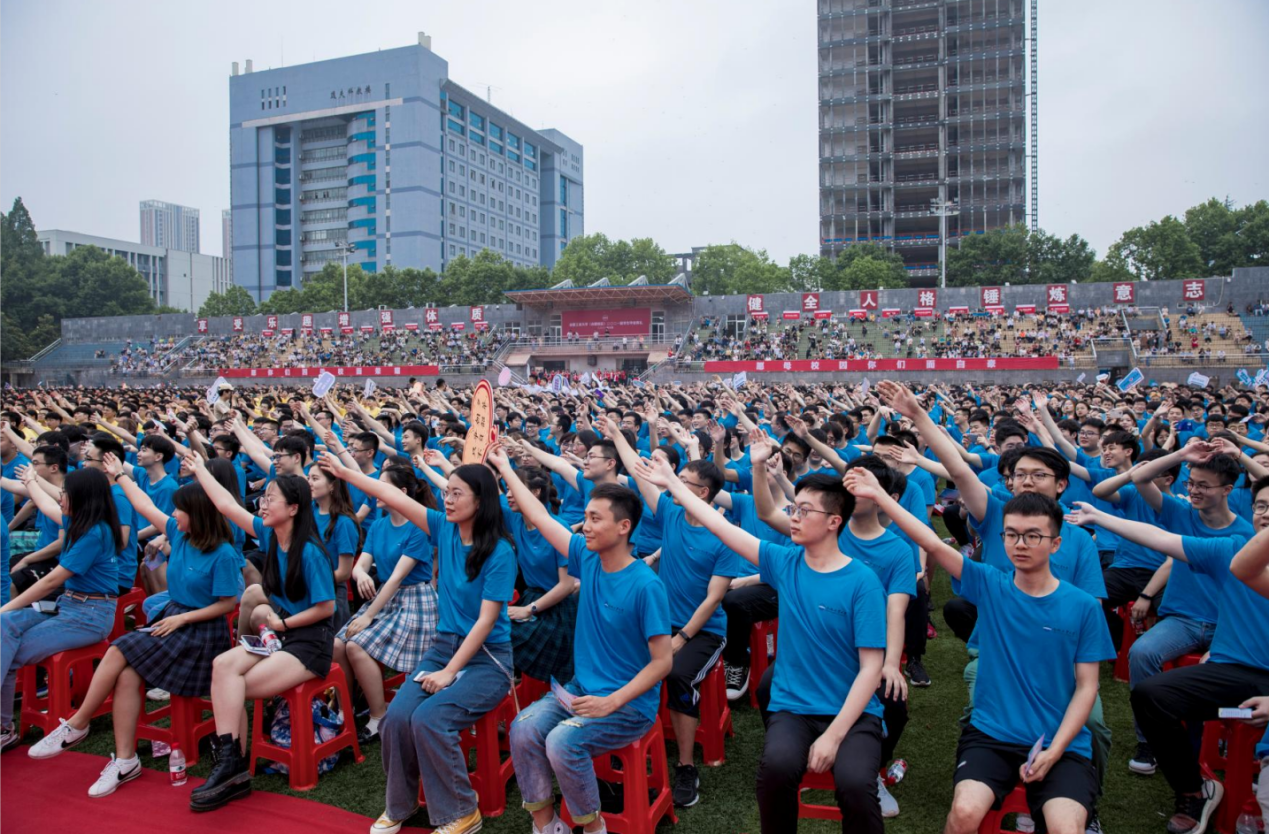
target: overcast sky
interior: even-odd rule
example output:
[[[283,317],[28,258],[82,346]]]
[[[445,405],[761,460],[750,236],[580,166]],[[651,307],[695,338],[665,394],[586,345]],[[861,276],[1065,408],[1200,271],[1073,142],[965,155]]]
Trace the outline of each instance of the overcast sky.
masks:
[[[585,145],[586,230],[617,238],[652,237],[672,252],[732,240],[767,251],[778,260],[818,251],[816,17],[814,0],[639,0],[635,2],[364,2],[168,2],[0,0],[0,197],[5,211],[21,195],[38,226],[139,241],[138,202],[151,197],[201,209],[202,252],[221,253],[220,213],[229,206],[228,83],[231,62],[253,58],[257,70],[407,45],[424,29],[457,82],[476,91],[493,84],[493,102],[533,127],[557,127]],[[1045,0],[1040,13],[1040,222],[1050,233],[1085,235],[1101,255],[1123,230],[1217,195],[1241,204],[1269,196],[1269,49],[1269,2],[1258,0]]]

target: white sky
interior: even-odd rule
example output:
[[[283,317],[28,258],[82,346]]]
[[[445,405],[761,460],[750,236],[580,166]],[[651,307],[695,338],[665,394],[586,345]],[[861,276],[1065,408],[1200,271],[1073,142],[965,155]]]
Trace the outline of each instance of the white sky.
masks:
[[[767,251],[778,260],[818,251],[816,20],[814,0],[640,0],[636,2],[387,2],[169,2],[0,0],[0,198],[6,211],[15,196],[22,196],[38,225],[138,241],[138,202],[149,197],[201,208],[202,252],[221,252],[220,210],[228,207],[228,79],[231,61],[253,58],[257,69],[409,45],[425,30],[457,82],[477,91],[492,83],[494,103],[534,127],[556,127],[584,144],[586,153],[586,230],[620,238],[651,236],[671,252],[732,240]],[[1082,233],[1102,255],[1123,230],[1218,195],[1244,203],[1269,196],[1269,49],[1269,3],[1264,0],[1045,0],[1040,11],[1040,221],[1053,234]]]

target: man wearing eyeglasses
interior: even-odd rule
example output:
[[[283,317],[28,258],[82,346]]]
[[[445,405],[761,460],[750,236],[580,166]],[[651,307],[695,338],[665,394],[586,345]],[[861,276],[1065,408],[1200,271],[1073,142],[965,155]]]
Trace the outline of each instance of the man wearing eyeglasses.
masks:
[[[38,537],[33,551],[13,554],[9,566],[14,595],[20,594],[58,566],[58,558],[63,549],[64,533],[59,523],[37,511],[35,521]],[[37,475],[39,486],[48,485],[50,494],[59,496],[66,470],[67,455],[59,445],[42,445],[34,449],[30,465]],[[24,485],[6,478],[3,485],[6,491],[23,496]]]

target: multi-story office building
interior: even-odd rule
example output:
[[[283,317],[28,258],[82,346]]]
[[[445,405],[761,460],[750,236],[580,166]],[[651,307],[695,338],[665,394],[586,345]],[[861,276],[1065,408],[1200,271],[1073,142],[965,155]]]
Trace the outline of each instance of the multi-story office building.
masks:
[[[448,79],[448,63],[430,49],[430,39],[420,33],[418,45],[258,72],[246,61],[246,73],[230,77],[232,248],[234,281],[262,300],[275,290],[301,286],[305,276],[346,258],[372,272],[390,265],[442,270],[451,259],[489,249],[520,265],[552,265],[568,240],[584,232],[583,147],[557,130],[534,130]]]
[[[148,246],[198,253],[200,249],[200,213],[198,209],[155,200],[145,200],[140,203],[140,229],[141,243]]]
[[[212,292],[225,292],[232,283],[227,259],[188,251],[154,246],[61,230],[37,231],[37,237],[47,255],[66,256],[80,246],[95,246],[110,255],[122,258],[146,280],[152,297],[157,304],[196,312]]]
[[[941,205],[950,246],[963,236],[1036,219],[1035,0],[818,0],[821,254],[831,256],[858,242],[875,242],[902,253],[914,284],[929,284],[938,275]],[[1027,210],[1028,160],[1032,177],[1030,214]]]
[[[232,283],[232,211],[225,208],[222,212],[222,254],[229,266],[229,275],[230,283]]]

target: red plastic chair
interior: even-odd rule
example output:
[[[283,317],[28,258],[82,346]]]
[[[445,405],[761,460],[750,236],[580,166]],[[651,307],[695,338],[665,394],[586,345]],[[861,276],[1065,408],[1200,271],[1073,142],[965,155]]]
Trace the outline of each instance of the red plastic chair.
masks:
[[[162,742],[174,747],[179,745],[185,756],[187,766],[194,766],[199,760],[199,740],[215,733],[215,721],[212,715],[213,707],[209,698],[180,696],[173,694],[168,702],[152,712],[145,711],[139,716],[136,731],[136,738]],[[161,727],[156,723],[164,719],[169,719],[169,727]]]
[[[670,789],[664,736],[660,720],[656,721],[641,739],[618,750],[604,753],[593,759],[597,777],[606,781],[622,783],[624,790],[624,806],[621,814],[603,813],[607,830],[613,834],[654,834],[659,820],[667,816],[672,823],[677,823]],[[562,803],[561,818],[570,829],[576,827],[567,807],[567,803]],[[614,768],[610,760],[615,757],[619,760],[620,768]],[[655,797],[649,798],[649,790],[655,790]]]
[[[1199,665],[1201,664],[1202,654],[1187,654],[1179,657],[1171,661],[1168,661],[1163,664],[1162,671],[1169,671],[1173,669]]]
[[[332,664],[329,674],[323,679],[314,678],[282,693],[289,706],[291,725],[291,748],[280,747],[267,738],[263,727],[264,699],[255,699],[253,722],[253,740],[250,753],[250,771],[255,774],[257,760],[262,758],[288,765],[291,790],[304,791],[317,787],[318,762],[336,751],[351,746],[355,762],[364,762],[357,739],[350,690],[339,664]],[[344,719],[343,729],[331,740],[318,744],[314,740],[314,728],[312,718],[312,701],[331,687],[336,689]]]
[[[548,683],[524,674],[522,674],[520,683],[516,686],[516,694],[522,710],[542,696],[551,689]]]
[[[1003,825],[1005,817],[1010,814],[1030,814],[1030,809],[1027,801],[1025,789],[1020,785],[1003,799],[1000,810],[990,810],[979,827],[979,834],[1012,834],[1016,829],[1006,829]]]
[[[704,762],[707,766],[716,767],[725,763],[725,741],[727,736],[734,736],[730,707],[726,697],[726,683],[722,660],[716,662],[701,684],[699,709],[700,719],[694,741],[701,745]],[[672,736],[674,731],[667,704],[666,686],[662,685],[662,704],[658,714],[666,736]]]
[[[749,697],[751,707],[755,709],[759,708],[757,693],[758,687],[764,674],[774,660],[778,639],[778,618],[770,620],[755,622],[751,630],[750,645],[750,674]],[[768,654],[768,635],[772,636],[771,654]]]
[[[808,770],[800,783],[798,798],[798,818],[805,818],[838,821],[842,819],[840,809],[835,805],[824,805],[806,801],[803,795],[806,791],[811,790],[835,791],[835,786],[833,774],[831,770],[820,773],[815,773]]]
[[[1219,834],[1235,834],[1236,822],[1244,807],[1249,801],[1254,803],[1253,782],[1259,763],[1255,755],[1255,746],[1263,736],[1263,731],[1238,721],[1205,721],[1200,757],[1201,767],[1209,774],[1222,773],[1225,795],[1213,822]]]
[[[60,719],[67,719],[75,713],[87,692],[95,667],[104,657],[110,645],[106,640],[91,645],[59,652],[20,670],[18,683],[22,696],[22,707],[18,717],[18,735],[23,735],[23,725],[39,727],[46,735],[59,726]],[[36,696],[36,667],[44,667],[47,673],[48,693],[43,699]],[[112,697],[108,697],[94,714],[93,718],[112,712]]]
[[[146,625],[148,619],[143,608],[143,603],[146,597],[146,592],[141,588],[135,587],[117,598],[114,624],[107,640],[112,641],[123,635],[127,631],[126,616],[130,613],[134,621],[134,627],[142,627]],[[133,607],[131,611],[126,611],[129,606]]]
[[[1123,623],[1121,646],[1116,658],[1113,674],[1115,680],[1126,683],[1130,681],[1129,652],[1138,635],[1131,617],[1131,607],[1126,604],[1115,609]]]
[[[468,772],[472,788],[477,794],[479,810],[484,817],[502,816],[506,808],[506,787],[515,770],[510,754],[509,732],[511,723],[517,714],[514,700],[509,693],[494,709],[484,715],[475,725],[460,732],[460,739],[464,752],[469,758],[475,751],[475,769]],[[420,781],[419,798],[420,807],[426,805],[424,786]],[[499,732],[499,723],[503,724],[503,732]]]

